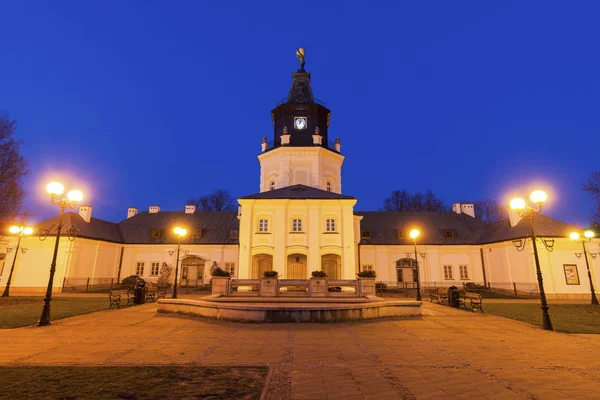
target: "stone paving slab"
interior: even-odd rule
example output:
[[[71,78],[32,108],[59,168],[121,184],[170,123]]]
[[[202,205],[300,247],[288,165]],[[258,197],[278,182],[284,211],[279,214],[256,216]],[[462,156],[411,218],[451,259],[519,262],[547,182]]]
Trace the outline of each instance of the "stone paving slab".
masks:
[[[148,365],[175,364],[200,365],[264,365],[272,367],[265,399],[290,399],[307,400],[332,399],[600,399],[600,335],[573,335],[545,331],[527,324],[494,316],[467,312],[425,302],[422,318],[390,319],[328,324],[249,324],[219,321],[169,314],[157,314],[155,304],[105,311],[57,321],[52,326],[0,330],[0,365]]]

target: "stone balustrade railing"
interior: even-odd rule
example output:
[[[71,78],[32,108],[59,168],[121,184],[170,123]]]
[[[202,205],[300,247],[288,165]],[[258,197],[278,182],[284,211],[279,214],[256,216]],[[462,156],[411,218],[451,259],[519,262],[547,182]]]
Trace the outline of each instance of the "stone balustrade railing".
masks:
[[[275,297],[283,295],[280,289],[285,288],[294,287],[294,294],[298,296],[315,297],[322,297],[334,295],[341,292],[345,295],[360,297],[364,297],[370,295],[375,296],[375,278],[360,278],[353,280],[345,280],[322,278],[315,278],[303,280],[299,279],[283,279],[273,278],[251,279],[233,279],[226,277],[213,277],[212,282],[212,295],[216,294],[224,296],[234,296],[253,295],[263,297]]]

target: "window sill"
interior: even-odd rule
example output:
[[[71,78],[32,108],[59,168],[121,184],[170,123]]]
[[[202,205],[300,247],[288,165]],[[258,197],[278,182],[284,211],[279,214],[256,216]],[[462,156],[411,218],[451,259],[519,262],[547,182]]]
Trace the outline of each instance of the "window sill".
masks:
[[[270,233],[272,232],[255,232],[255,234],[262,235],[272,234]]]
[[[293,231],[289,232],[289,234],[304,234],[307,232],[297,231]]]
[[[461,281],[468,281],[471,279],[467,278],[460,278]]]
[[[323,232],[323,234],[339,234],[339,232]]]

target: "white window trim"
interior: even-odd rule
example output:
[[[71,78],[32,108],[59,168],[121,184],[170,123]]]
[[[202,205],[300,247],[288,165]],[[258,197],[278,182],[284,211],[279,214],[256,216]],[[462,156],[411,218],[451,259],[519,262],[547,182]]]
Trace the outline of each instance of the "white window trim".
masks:
[[[257,225],[256,232],[259,233],[270,233],[271,231],[271,221],[269,217],[264,216],[260,216],[257,220]],[[265,230],[262,230],[261,223],[262,220],[266,221],[266,225]]]
[[[468,265],[462,264],[463,265],[459,265],[459,270],[460,280],[470,280],[469,275],[469,270]],[[463,270],[464,272],[464,278],[463,275]]]
[[[444,280],[454,280],[453,275],[453,266],[449,264],[445,264],[444,266],[443,264]],[[450,273],[448,278],[446,272],[448,270]]]

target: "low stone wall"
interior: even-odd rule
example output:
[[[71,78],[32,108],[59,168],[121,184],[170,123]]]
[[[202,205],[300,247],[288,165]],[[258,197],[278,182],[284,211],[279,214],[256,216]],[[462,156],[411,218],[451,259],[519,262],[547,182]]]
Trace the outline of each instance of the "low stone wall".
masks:
[[[313,303],[309,304],[295,303],[264,303],[256,302],[252,303],[242,302],[238,303],[200,300],[174,299],[160,299],[158,303],[158,312],[182,313],[217,319],[250,322],[328,322],[349,321],[390,317],[421,316],[421,302],[413,301],[374,301],[359,303],[337,303],[333,301],[326,303]]]

